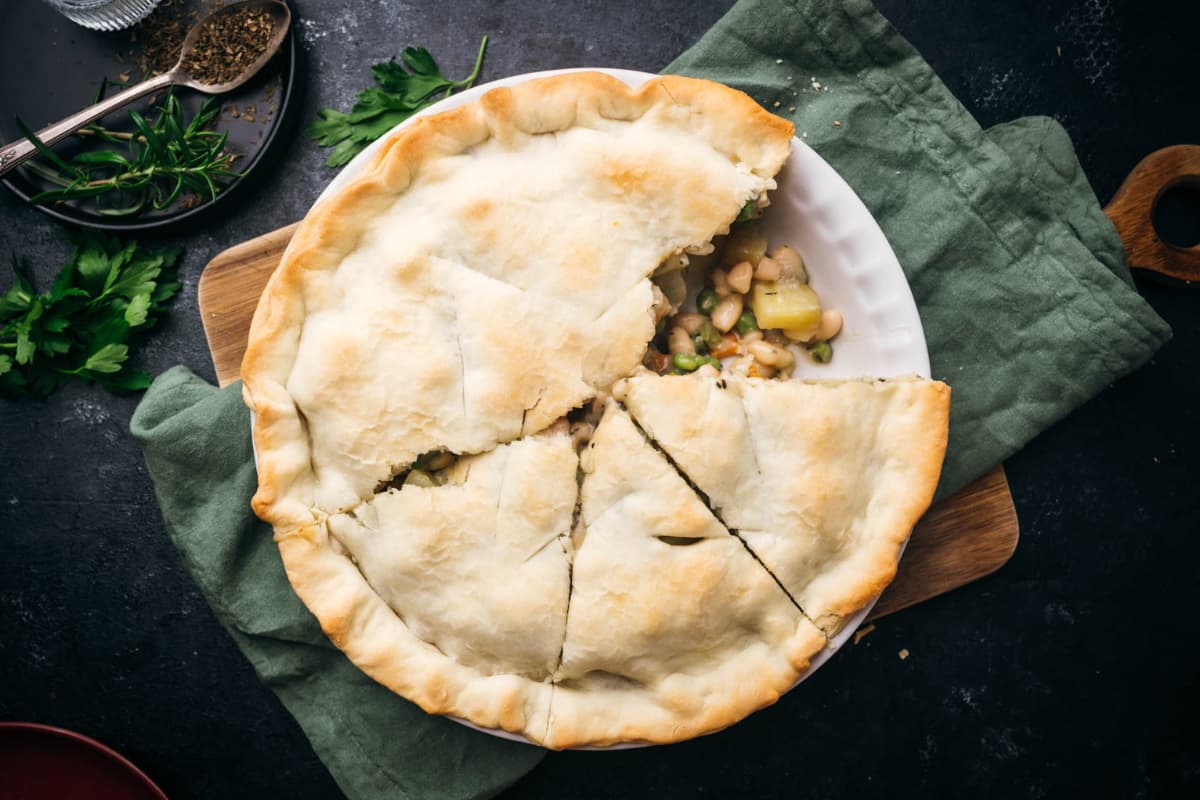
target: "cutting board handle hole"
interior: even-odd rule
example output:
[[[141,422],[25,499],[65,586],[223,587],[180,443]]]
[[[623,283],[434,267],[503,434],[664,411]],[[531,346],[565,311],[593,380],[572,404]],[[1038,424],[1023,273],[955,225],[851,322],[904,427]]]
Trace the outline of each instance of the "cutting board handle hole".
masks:
[[[1152,214],[1154,228],[1160,238],[1169,245],[1180,248],[1189,248],[1200,244],[1200,176],[1188,176],[1179,180],[1165,189],[1156,201]]]

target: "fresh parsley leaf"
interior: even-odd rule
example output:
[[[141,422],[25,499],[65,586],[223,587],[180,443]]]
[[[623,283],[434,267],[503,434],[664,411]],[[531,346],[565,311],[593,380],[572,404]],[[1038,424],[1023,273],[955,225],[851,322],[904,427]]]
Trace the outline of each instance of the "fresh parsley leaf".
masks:
[[[427,49],[419,47],[407,47],[402,53],[402,59],[405,65],[415,74],[429,76],[440,76],[440,71],[432,55]]]
[[[308,125],[305,132],[321,146],[333,148],[326,160],[326,166],[334,167],[346,164],[369,144],[428,105],[474,84],[479,75],[489,37],[483,36],[473,71],[464,80],[452,81],[442,75],[432,55],[425,48],[413,47],[405,48],[401,55],[401,63],[392,60],[374,65],[371,69],[376,85],[359,93],[350,112],[346,113],[328,108],[319,110],[317,119]]]
[[[15,355],[16,360],[19,365],[28,365],[32,360],[36,351],[36,347],[30,336],[29,324],[17,328],[16,332]]]
[[[143,390],[149,387],[151,380],[150,375],[143,370],[131,369],[126,368],[115,374],[102,374],[93,376],[99,384],[110,391],[118,393],[125,393]]]
[[[101,288],[110,271],[109,256],[103,247],[87,248],[79,248],[72,260],[75,272],[79,278],[80,288],[92,293],[97,293]]]
[[[124,320],[131,328],[139,326],[146,322],[151,303],[150,293],[138,295],[131,299],[124,312]]]
[[[329,108],[318,110],[318,118],[308,125],[306,131],[320,146],[333,146],[343,139],[343,129],[349,121],[349,115],[345,113]]]
[[[14,262],[15,283],[0,296],[0,396],[43,398],[70,379],[93,381],[113,392],[137,391],[149,385],[149,375],[127,365],[136,338],[155,323],[181,285],[174,279],[179,250],[152,250],[109,236],[88,233],[78,238],[76,250],[55,279],[49,293],[38,294]]]
[[[14,274],[14,283],[0,298],[0,323],[28,309],[33,298],[34,293],[32,285],[28,279],[22,272],[14,256],[12,263],[12,270]]]
[[[120,371],[122,365],[128,357],[128,345],[111,343],[103,346],[94,353],[88,357],[81,370],[105,373],[114,373]]]

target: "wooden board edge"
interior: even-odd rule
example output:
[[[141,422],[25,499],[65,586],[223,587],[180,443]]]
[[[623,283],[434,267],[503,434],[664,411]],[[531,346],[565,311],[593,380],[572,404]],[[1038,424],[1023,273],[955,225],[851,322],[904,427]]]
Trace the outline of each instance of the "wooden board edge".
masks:
[[[297,222],[264,234],[220,252],[211,259],[202,270],[197,285],[197,303],[210,356],[213,360],[219,386],[224,387],[237,380],[239,376],[224,372],[218,358],[221,347],[217,338],[218,332],[212,324],[217,312],[213,307],[221,294],[216,288],[223,280],[231,279],[239,269],[244,269],[249,264],[277,252],[282,252],[301,223]]]
[[[1020,528],[1014,502],[1003,465],[997,466],[950,497],[938,502],[914,530],[914,536],[919,535],[919,530],[923,523],[949,501],[953,500],[957,504],[966,504],[972,495],[986,495],[981,502],[992,522],[989,527],[996,532],[991,540],[1002,545],[998,548],[993,548],[982,553],[984,557],[978,564],[978,570],[966,581],[952,581],[931,591],[913,592],[905,580],[905,559],[901,559],[896,579],[884,592],[864,622],[871,622],[975,582],[994,573],[1010,561],[1020,540]]]

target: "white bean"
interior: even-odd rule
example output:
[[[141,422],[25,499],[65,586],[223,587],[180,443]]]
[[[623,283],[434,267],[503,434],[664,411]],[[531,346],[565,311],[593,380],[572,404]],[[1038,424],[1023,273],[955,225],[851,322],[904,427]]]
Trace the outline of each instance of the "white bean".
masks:
[[[745,294],[749,292],[754,274],[754,269],[748,261],[742,261],[731,268],[728,274],[728,283],[731,288],[738,293]]]
[[[706,317],[698,313],[680,313],[675,318],[675,324],[683,329],[690,335],[695,335],[699,330]]]
[[[754,278],[758,280],[767,281],[776,281],[781,277],[782,273],[781,265],[775,260],[769,257],[764,256],[759,262],[754,271]]]
[[[695,346],[693,341],[684,328],[678,325],[671,328],[668,337],[668,348],[671,354],[676,354],[680,353],[690,355],[695,355]]]
[[[728,282],[728,273],[723,269],[714,269],[711,274],[711,280],[713,284],[713,288],[717,295],[723,298],[729,296],[732,291]]]
[[[671,304],[668,298],[658,285],[651,282],[653,303],[652,309],[656,323],[670,313],[671,308]]]
[[[795,360],[790,351],[765,341],[756,341],[747,345],[746,349],[757,361],[764,365],[778,368],[790,366]]]
[[[730,294],[722,299],[714,309],[711,316],[713,326],[723,333],[727,332],[732,329],[737,322],[743,310],[743,296],[739,294]]]
[[[816,337],[816,341],[827,341],[835,337],[841,331],[843,324],[843,315],[839,311],[832,309],[826,309],[822,313],[819,332]]]
[[[808,282],[807,272],[803,260],[795,249],[787,245],[782,245],[775,248],[769,256],[778,263],[783,275],[795,277],[806,283]]]

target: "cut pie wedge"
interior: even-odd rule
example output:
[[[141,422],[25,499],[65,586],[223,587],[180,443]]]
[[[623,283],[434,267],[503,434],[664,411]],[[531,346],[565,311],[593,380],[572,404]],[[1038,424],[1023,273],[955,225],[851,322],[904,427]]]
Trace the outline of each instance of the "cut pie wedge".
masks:
[[[642,435],[619,405],[610,403],[583,456],[582,531],[576,534],[571,599],[561,665],[556,673],[546,745],[556,747],[629,741],[668,742],[720,729],[775,701],[806,670],[810,658],[827,644],[824,635],[799,612],[771,577]]]
[[[334,642],[371,676],[432,712],[458,715],[488,726],[517,731],[544,730],[550,699],[549,679],[557,666],[564,636],[569,589],[569,533],[576,501],[578,459],[564,424],[482,454],[461,459],[451,468],[445,485],[425,487],[410,484],[377,495],[349,513],[332,516],[322,525],[278,538],[291,582]]]
[[[919,379],[864,380],[837,382],[769,381],[733,377],[663,376],[640,374],[619,383],[615,391],[656,444],[708,498],[719,517],[740,536],[810,618],[830,636],[894,578],[901,548],[918,518],[928,507],[938,482],[948,431],[949,389],[944,383]]]

